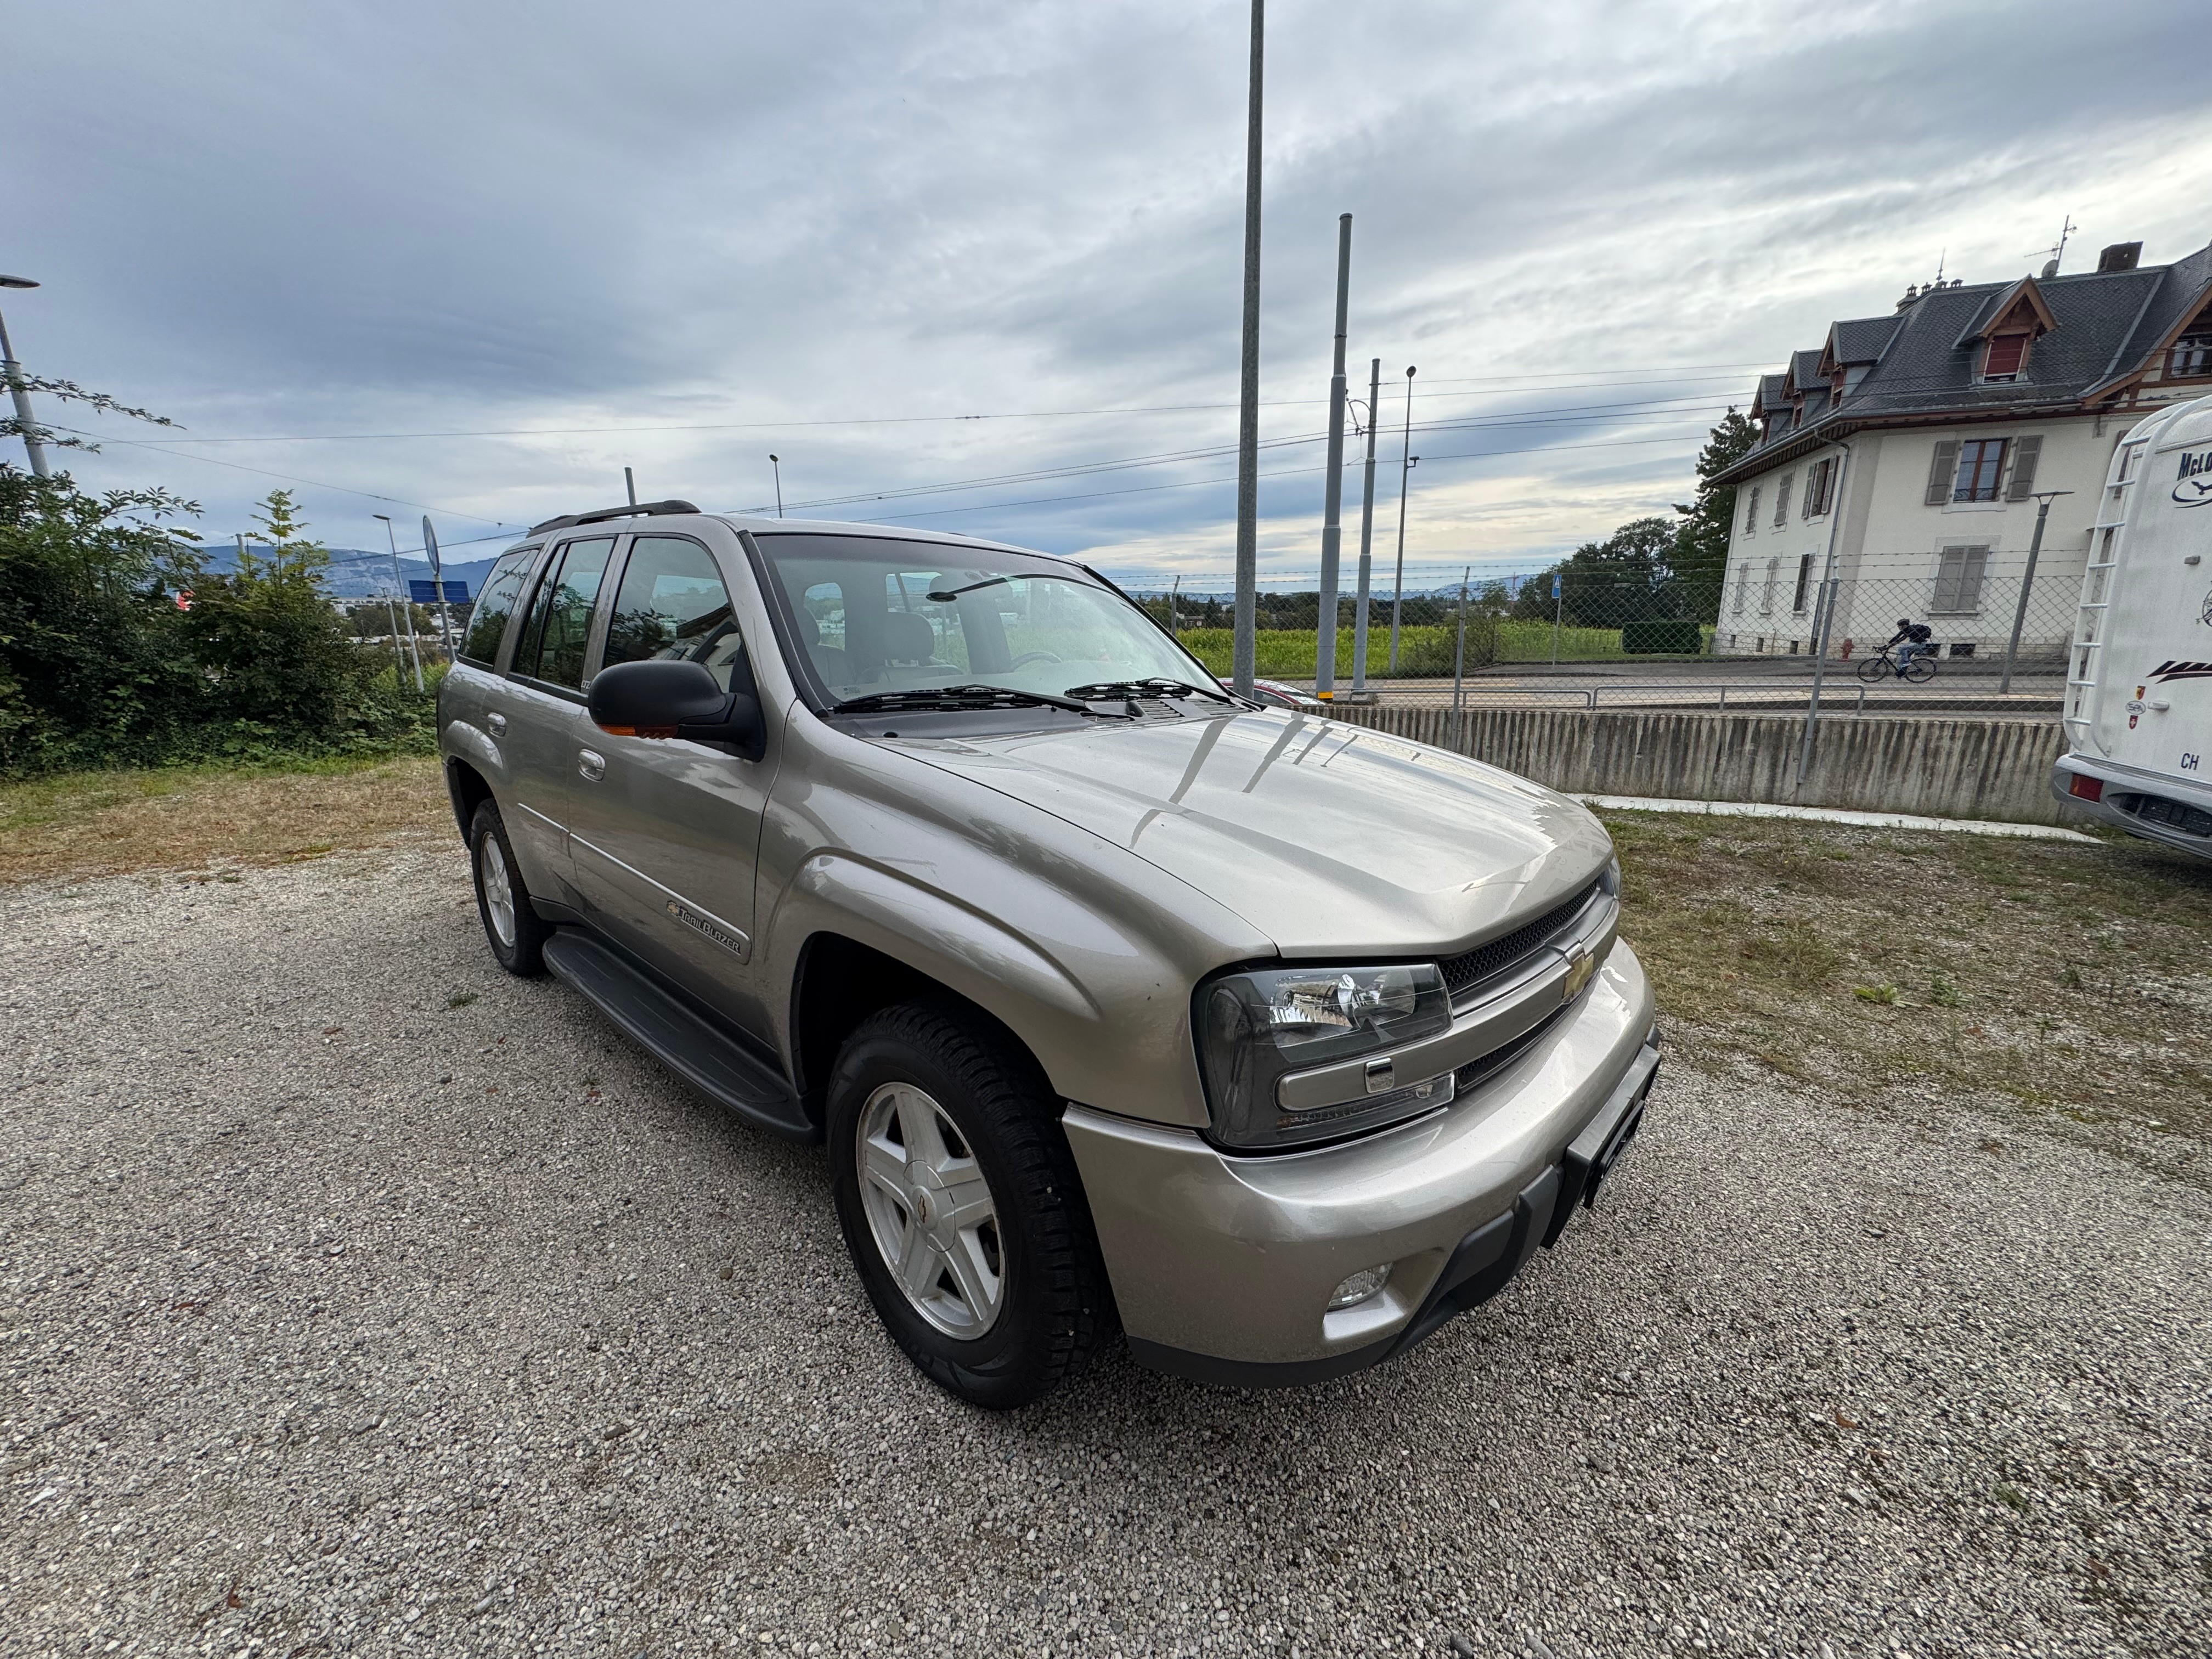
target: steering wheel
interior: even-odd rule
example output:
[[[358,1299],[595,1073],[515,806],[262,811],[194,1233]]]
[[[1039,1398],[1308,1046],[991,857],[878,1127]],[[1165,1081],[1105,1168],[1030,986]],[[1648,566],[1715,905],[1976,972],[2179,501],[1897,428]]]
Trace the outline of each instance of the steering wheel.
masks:
[[[1039,661],[1059,665],[1065,660],[1060,656],[1047,650],[1036,650],[1023,653],[1010,665],[1010,669],[1018,669],[1031,663]]]

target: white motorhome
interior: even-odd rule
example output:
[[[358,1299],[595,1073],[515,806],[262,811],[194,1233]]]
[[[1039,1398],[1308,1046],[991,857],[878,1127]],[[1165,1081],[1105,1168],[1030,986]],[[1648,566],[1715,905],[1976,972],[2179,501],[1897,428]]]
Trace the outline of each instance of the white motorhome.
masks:
[[[2132,833],[2212,859],[2212,396],[2164,409],[2136,425],[2116,449],[2097,515],[2069,663],[2064,719],[2070,750],[2055,764],[2052,792]]]

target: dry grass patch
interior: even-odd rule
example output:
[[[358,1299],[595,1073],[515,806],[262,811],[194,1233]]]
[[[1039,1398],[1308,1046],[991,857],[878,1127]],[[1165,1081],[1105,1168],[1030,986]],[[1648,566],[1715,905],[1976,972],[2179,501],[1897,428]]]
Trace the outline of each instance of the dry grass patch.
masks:
[[[384,845],[427,832],[452,833],[451,813],[434,757],[410,757],[376,763],[283,772],[189,769],[80,773],[0,787],[0,883],[64,878],[154,870],[198,872],[216,879],[224,867],[277,864]]]
[[[2212,1127],[2212,866],[2135,840],[2081,844],[1745,818],[1620,813],[1606,815],[1621,854],[1626,881],[1624,931],[1652,973],[1664,1013],[1700,1055],[1755,1062],[1816,1085],[1842,1103],[1869,1102],[1900,1091],[1996,1094],[2084,1122],[2118,1117],[2147,1129],[2203,1137]]]

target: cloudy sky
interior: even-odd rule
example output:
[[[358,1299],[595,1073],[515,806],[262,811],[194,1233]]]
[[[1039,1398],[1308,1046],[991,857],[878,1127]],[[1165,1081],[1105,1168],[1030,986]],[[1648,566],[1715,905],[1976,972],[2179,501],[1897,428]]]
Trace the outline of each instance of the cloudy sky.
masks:
[[[88,0],[11,15],[0,267],[45,284],[5,300],[23,362],[173,416],[181,433],[42,407],[106,445],[70,465],[88,483],[163,483],[203,501],[204,533],[227,539],[266,488],[289,483],[326,540],[380,546],[380,510],[411,529],[427,507],[449,546],[620,497],[625,463],[646,495],[749,509],[775,499],[768,454],[781,454],[786,502],[817,516],[895,520],[1086,554],[1121,574],[1225,573],[1232,562],[1246,0],[1003,3],[329,0]],[[1355,381],[1383,359],[1377,556],[1394,538],[1406,365],[1417,364],[1409,566],[1522,568],[1686,496],[1701,433],[1764,366],[1936,272],[1994,281],[2038,267],[2070,213],[2069,271],[2090,268],[2101,243],[2136,239],[2160,262],[2212,240],[2212,112],[2178,6],[2164,3],[1524,3],[1273,1],[1267,23],[1262,564],[1283,575],[1317,566],[1336,216],[1356,216],[1350,349]],[[1346,487],[1348,556],[1358,520],[1358,471]]]

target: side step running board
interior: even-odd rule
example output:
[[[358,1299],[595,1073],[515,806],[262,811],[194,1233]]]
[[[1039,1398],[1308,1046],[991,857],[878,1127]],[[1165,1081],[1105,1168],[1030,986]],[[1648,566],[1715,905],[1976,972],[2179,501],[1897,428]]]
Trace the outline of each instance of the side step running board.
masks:
[[[783,1079],[740,1045],[614,953],[579,932],[557,929],[543,946],[545,963],[556,975],[589,1000],[629,1035],[705,1094],[757,1126],[797,1141],[817,1142],[822,1138]]]

